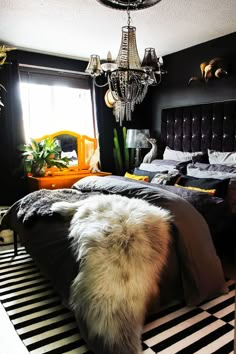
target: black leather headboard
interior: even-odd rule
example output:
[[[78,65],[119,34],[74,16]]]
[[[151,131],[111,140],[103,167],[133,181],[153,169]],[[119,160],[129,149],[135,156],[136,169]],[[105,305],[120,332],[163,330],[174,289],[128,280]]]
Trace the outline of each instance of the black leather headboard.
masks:
[[[236,151],[236,100],[228,101],[190,106],[166,109],[162,110],[162,119],[161,130],[162,142],[166,145],[175,150],[192,152],[199,151],[207,151],[208,148],[220,151]]]

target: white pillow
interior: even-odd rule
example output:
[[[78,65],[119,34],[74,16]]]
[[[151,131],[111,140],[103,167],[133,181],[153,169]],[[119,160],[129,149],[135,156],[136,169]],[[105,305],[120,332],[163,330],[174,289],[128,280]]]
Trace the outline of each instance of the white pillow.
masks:
[[[204,154],[200,151],[201,152],[186,152],[174,150],[171,149],[167,146],[165,149],[163,156],[163,159],[166,160],[172,160],[185,162],[191,160],[193,156],[203,155]]]
[[[236,167],[236,152],[221,152],[213,150],[209,150],[208,148],[208,155],[210,164],[220,164],[231,165],[235,165]]]

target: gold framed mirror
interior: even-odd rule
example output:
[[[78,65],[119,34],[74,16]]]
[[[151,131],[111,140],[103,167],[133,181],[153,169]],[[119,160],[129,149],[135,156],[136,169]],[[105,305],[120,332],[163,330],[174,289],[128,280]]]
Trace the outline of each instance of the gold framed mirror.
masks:
[[[59,131],[51,134],[45,135],[39,138],[35,139],[38,142],[43,140],[47,138],[55,138],[58,142],[59,147],[60,145],[61,151],[61,157],[66,156],[72,159],[71,163],[69,164],[68,168],[61,170],[61,171],[57,168],[50,169],[51,173],[56,174],[64,174],[64,173],[68,174],[89,172],[89,164],[90,160],[94,153],[97,147],[97,139],[85,135],[81,135],[75,132],[66,130],[64,131]]]

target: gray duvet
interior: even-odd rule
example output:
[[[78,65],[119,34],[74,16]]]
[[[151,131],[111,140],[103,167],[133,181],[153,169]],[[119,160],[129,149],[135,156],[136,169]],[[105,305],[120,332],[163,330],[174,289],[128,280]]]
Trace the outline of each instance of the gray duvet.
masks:
[[[154,205],[157,205],[170,210],[174,217],[174,222],[177,227],[179,235],[177,245],[177,251],[180,264],[181,274],[185,300],[189,304],[196,304],[208,298],[218,295],[227,291],[222,268],[221,263],[217,255],[207,223],[197,210],[187,201],[175,194],[161,188],[155,185],[148,184],[144,182],[138,182],[121,177],[112,176],[106,177],[98,177],[92,176],[78,181],[74,186],[75,189],[83,192],[93,191],[107,193],[116,193],[130,197],[141,198],[146,200]]]

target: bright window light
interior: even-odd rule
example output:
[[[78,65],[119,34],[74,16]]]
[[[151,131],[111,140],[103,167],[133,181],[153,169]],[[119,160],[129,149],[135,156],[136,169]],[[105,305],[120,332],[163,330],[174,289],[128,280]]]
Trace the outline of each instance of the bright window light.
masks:
[[[74,132],[92,137],[95,137],[95,131],[92,107],[91,95],[91,91],[88,89],[73,88],[65,86],[49,85],[21,82],[20,87],[23,113],[24,127],[26,141],[28,142],[30,138],[38,138],[44,135],[63,130],[69,130]]]

